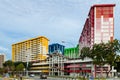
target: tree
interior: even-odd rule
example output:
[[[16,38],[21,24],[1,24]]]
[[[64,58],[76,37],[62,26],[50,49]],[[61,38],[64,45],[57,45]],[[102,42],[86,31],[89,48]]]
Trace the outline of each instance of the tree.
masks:
[[[14,62],[14,66],[16,67],[20,64],[25,62],[19,62],[21,61],[17,62]]]
[[[20,64],[16,66],[16,71],[24,71],[22,70],[26,67],[22,64],[24,63],[20,63]]]
[[[81,52],[80,56],[82,60],[86,57],[90,57],[90,53],[91,55],[90,51],[91,52],[89,47],[83,47],[81,51]]]
[[[4,71],[4,69],[2,68],[0,68],[0,74],[2,75]]]
[[[28,65],[27,70],[30,70],[30,66],[31,67],[33,63],[32,62],[28,62]],[[27,62],[23,62],[24,66],[26,67],[27,66]]]
[[[81,53],[81,55],[80,55],[83,60],[85,57],[88,57],[92,59],[94,64],[97,65],[99,65],[101,68],[102,70],[102,66],[106,64],[110,65],[110,69],[107,74],[107,77],[109,73],[112,69],[112,66],[116,66],[116,63],[115,62],[117,58],[117,52],[120,52],[120,42],[119,41],[115,39],[115,40],[107,42],[109,43],[104,43],[94,44],[92,48],[90,49],[86,48],[88,47],[84,48],[86,47],[82,48]]]
[[[4,69],[5,67],[5,72],[12,71],[16,70],[15,69],[14,64],[11,60],[6,61],[4,64],[3,62]]]
[[[106,53],[104,52],[105,44],[103,43],[99,43],[101,44],[94,44],[91,50],[91,55],[93,55],[89,58],[92,58],[94,64],[99,66],[101,72],[101,76],[102,78],[102,73],[103,69],[102,71],[103,68],[102,68],[105,63]]]
[[[115,69],[118,71],[116,72],[120,72],[120,55],[117,55],[115,62],[116,64]]]
[[[118,56],[117,53],[118,52],[120,52],[120,42],[116,39],[112,41],[110,41],[107,43],[106,44],[106,49],[105,47],[104,52],[108,53],[105,55],[107,56],[106,59],[106,64],[110,65],[110,69],[107,74],[107,77],[109,73],[112,69],[112,66],[116,66],[116,64],[117,66],[116,61],[118,57],[116,56]]]

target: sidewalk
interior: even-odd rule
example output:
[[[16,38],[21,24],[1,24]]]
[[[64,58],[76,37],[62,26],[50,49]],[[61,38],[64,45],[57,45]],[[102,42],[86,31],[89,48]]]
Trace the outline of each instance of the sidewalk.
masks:
[[[17,78],[16,78],[0,78],[0,80],[21,80]],[[35,80],[33,79],[23,78],[25,79],[21,79],[23,80]]]

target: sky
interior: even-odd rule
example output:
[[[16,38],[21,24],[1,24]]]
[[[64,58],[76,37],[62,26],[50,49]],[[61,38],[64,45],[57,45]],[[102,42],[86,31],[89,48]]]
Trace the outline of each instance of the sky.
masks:
[[[78,43],[79,38],[84,25],[85,21],[88,16],[89,10],[92,5],[97,4],[116,4],[115,9],[115,18],[114,22],[115,26],[114,28],[115,30],[114,34],[116,39],[120,40],[120,33],[119,35],[120,30],[119,25],[120,27],[120,0],[0,0],[0,53],[5,53],[7,59],[11,59],[12,52],[12,48],[11,45],[17,42],[32,38],[39,36],[43,36],[47,37],[50,40],[48,44],[57,43],[63,44],[62,42],[60,41],[66,41],[66,43],[64,43],[65,46],[68,47],[73,47],[77,45]],[[74,44],[72,45],[68,44],[68,42]]]

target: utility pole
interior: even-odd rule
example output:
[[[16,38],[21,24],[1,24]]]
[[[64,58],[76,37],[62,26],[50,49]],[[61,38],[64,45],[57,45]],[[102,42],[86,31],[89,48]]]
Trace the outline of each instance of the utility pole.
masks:
[[[27,49],[29,50],[26,50],[26,75],[28,79],[28,69],[29,59],[30,55],[29,57],[30,52],[28,51],[31,49]]]

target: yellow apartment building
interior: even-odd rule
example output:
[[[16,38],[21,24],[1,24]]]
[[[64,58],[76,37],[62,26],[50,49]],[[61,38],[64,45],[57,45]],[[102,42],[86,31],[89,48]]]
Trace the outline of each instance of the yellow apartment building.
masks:
[[[40,36],[35,38],[34,38],[20,42],[13,44],[12,45],[12,61],[15,62],[20,61],[25,62],[29,61],[44,60],[47,58],[48,50],[48,45],[49,41],[46,37],[42,36]]]

